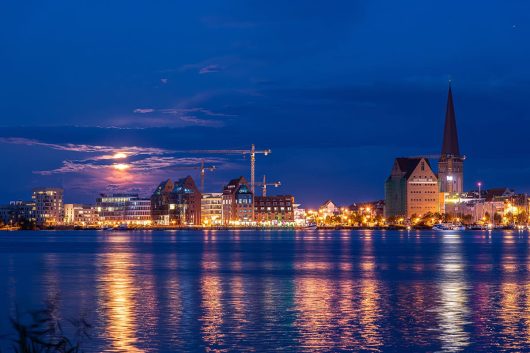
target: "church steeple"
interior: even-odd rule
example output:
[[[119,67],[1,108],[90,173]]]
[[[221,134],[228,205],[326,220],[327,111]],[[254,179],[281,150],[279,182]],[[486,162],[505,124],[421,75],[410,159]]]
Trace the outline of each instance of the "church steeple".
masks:
[[[460,156],[458,136],[457,130],[455,113],[452,93],[451,84],[449,81],[449,86],[447,103],[445,121],[443,140],[441,155],[444,156]]]
[[[463,164],[465,157],[460,154],[459,144],[457,130],[455,113],[451,85],[449,82],[448,98],[447,103],[443,141],[441,155],[438,164],[438,178],[441,192],[451,194],[458,194],[463,192]]]

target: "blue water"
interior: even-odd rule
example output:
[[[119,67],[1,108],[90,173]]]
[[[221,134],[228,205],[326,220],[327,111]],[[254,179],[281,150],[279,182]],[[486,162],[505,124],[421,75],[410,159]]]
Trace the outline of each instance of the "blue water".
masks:
[[[48,304],[53,306],[53,315],[61,320],[85,316],[92,325],[92,338],[84,343],[88,352],[489,352],[511,352],[530,351],[530,238],[527,232],[506,231],[453,233],[381,231],[292,231],[264,232],[246,231],[62,232],[43,232],[0,232],[0,332],[10,332],[9,316]],[[2,352],[9,351],[9,342],[2,340]]]

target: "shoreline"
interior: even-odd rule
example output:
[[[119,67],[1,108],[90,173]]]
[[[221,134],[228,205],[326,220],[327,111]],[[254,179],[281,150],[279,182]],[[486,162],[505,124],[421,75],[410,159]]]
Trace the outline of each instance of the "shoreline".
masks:
[[[36,231],[104,231],[108,232],[131,231],[328,231],[357,230],[406,231],[433,231],[434,229],[427,227],[415,227],[409,228],[402,226],[372,227],[364,227],[342,226],[333,227],[329,226],[315,227],[230,227],[221,226],[217,227],[138,227],[122,228],[74,227],[54,227],[30,229],[12,228],[0,228],[0,232],[13,232]],[[529,228],[520,229],[507,227],[500,227],[492,229],[465,229],[465,231],[480,231],[503,230],[525,230]]]

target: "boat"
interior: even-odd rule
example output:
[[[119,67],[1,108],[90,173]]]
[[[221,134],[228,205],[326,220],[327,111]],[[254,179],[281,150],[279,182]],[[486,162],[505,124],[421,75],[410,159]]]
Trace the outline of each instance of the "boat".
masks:
[[[468,226],[469,231],[470,230],[485,230],[488,228],[485,225],[475,224]]]
[[[440,223],[433,226],[432,229],[438,231],[460,231],[465,230],[465,227],[462,225],[450,223]]]

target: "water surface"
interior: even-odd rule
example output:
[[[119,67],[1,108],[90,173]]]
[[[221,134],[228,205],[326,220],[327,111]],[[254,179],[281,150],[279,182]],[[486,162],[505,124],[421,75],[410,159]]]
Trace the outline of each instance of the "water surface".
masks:
[[[530,352],[530,281],[529,234],[525,232],[469,232],[453,233],[381,231],[238,231],[68,232],[43,232],[0,232],[0,332],[9,332],[9,316],[51,303],[56,317],[64,320],[85,316],[93,326],[92,339],[84,344],[87,352],[477,352]],[[9,342],[3,341],[0,346],[5,352]]]

